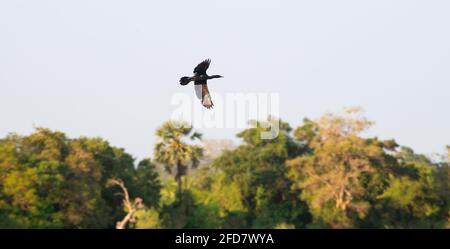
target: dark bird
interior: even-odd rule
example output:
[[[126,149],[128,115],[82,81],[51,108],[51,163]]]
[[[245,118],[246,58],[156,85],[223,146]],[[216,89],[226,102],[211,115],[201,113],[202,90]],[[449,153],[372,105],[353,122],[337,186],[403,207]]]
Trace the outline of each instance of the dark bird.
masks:
[[[194,81],[195,92],[197,97],[201,100],[202,105],[208,109],[213,108],[213,103],[209,92],[207,84],[207,80],[224,77],[220,75],[212,75],[210,76],[206,74],[207,69],[208,69],[211,62],[209,58],[200,63],[195,67],[193,72],[194,76],[191,77],[185,76],[180,79],[180,85],[187,85],[189,82]]]

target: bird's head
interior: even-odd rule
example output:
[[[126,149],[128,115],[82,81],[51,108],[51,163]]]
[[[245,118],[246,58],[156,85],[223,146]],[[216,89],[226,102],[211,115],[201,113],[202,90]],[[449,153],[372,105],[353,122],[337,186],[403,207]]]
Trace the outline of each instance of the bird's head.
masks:
[[[214,75],[210,77],[214,78],[223,78],[223,76],[219,75]]]

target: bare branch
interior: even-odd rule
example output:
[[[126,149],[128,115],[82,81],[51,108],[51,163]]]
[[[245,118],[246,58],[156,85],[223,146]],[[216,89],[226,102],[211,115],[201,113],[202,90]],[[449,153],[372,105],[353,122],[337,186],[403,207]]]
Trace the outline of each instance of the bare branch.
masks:
[[[134,221],[134,216],[136,211],[143,208],[144,207],[142,198],[135,198],[134,201],[130,201],[130,198],[128,190],[125,185],[123,181],[119,179],[112,178],[107,181],[107,186],[110,187],[115,186],[119,186],[122,190],[124,197],[123,201],[124,205],[126,208],[128,213],[122,220],[117,222],[116,225],[116,229],[124,229],[129,221]]]

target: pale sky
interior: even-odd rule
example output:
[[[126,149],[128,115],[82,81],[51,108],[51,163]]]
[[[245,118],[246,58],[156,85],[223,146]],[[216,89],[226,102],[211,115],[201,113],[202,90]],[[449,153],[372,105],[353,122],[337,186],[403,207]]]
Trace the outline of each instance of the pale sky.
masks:
[[[297,1],[228,0],[181,1],[45,0],[0,1],[0,138],[11,132],[29,134],[35,125],[63,131],[71,137],[85,136],[99,136],[139,158],[152,156],[155,129],[170,117],[175,107],[169,102],[176,91],[194,94],[192,86],[181,87],[177,82],[180,77],[191,73],[196,64],[206,58],[212,58],[210,73],[226,76],[210,83],[211,90],[223,94],[230,92],[278,92],[280,96],[281,117],[295,127],[305,117],[316,118],[328,111],[337,111],[346,106],[363,106],[368,117],[376,122],[370,133],[384,139],[393,138],[421,153],[443,153],[446,144],[450,144],[450,1],[425,0],[329,1]],[[233,138],[237,129],[202,129],[205,138]]]

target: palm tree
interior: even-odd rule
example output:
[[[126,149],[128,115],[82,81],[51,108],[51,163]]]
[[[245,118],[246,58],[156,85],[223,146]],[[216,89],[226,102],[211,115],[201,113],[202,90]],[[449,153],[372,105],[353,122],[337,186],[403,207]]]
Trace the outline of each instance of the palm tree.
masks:
[[[174,177],[178,186],[177,195],[181,198],[182,188],[182,176],[186,175],[190,165],[193,169],[198,166],[200,159],[203,155],[203,150],[200,146],[188,144],[183,140],[188,137],[190,140],[201,139],[201,134],[193,131],[192,127],[187,124],[187,123],[179,121],[169,121],[165,123],[156,131],[157,141],[154,151],[154,157],[156,161],[165,165],[165,169],[171,174],[175,168],[176,170]]]

